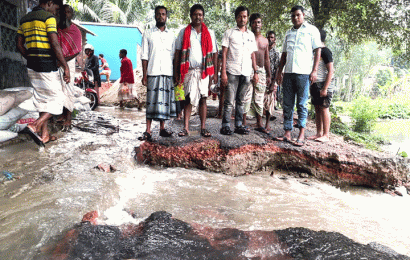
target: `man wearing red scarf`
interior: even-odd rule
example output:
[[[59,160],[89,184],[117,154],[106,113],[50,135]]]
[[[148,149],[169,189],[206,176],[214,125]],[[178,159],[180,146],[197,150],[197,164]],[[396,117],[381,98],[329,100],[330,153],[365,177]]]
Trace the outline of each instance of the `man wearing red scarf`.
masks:
[[[203,6],[199,4],[194,4],[190,10],[191,23],[185,28],[180,31],[176,44],[176,51],[175,55],[176,65],[174,69],[179,81],[183,83],[185,95],[184,122],[184,129],[177,135],[186,137],[189,133],[189,121],[193,106],[197,107],[199,103],[199,112],[201,124],[201,130],[200,132],[203,137],[210,137],[211,133],[205,128],[205,123],[207,111],[206,98],[207,100],[209,87],[212,82],[217,83],[217,75],[214,64],[216,64],[217,58],[217,49],[214,31],[208,29],[203,22],[205,12]]]

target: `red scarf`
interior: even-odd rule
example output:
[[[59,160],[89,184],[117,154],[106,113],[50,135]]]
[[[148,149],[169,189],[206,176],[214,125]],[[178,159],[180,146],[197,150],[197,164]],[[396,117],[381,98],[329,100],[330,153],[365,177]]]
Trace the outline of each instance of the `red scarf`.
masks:
[[[212,51],[213,47],[212,43],[212,39],[208,30],[208,29],[204,23],[202,23],[201,28],[202,35],[201,36],[201,41],[202,57],[203,55],[202,62],[202,79],[205,79],[209,75],[214,75],[214,66],[212,56],[213,56]],[[181,82],[184,82],[185,75],[186,75],[189,69],[189,57],[191,46],[190,42],[190,38],[192,27],[190,23],[186,28],[184,32],[182,48],[181,63],[180,67],[181,75]]]

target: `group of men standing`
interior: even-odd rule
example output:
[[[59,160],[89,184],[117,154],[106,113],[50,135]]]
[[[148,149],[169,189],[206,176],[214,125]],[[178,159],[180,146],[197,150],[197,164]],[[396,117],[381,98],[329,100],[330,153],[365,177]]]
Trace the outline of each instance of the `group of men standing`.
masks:
[[[190,8],[191,23],[181,30],[177,38],[166,26],[168,12],[165,6],[156,6],[155,11],[156,26],[145,31],[142,42],[142,63],[143,73],[142,84],[147,87],[146,130],[138,140],[151,140],[151,130],[152,120],[160,121],[160,137],[171,137],[174,133],[165,127],[165,121],[177,116],[174,86],[184,84],[184,126],[177,135],[181,137],[189,135],[189,121],[193,107],[198,107],[201,124],[200,134],[204,137],[210,137],[211,133],[206,129],[207,99],[210,86],[218,83],[218,65],[221,69],[220,81],[224,94],[221,134],[228,135],[235,133],[243,135],[249,134],[250,130],[246,125],[246,113],[255,113],[257,124],[255,130],[269,134],[269,118],[275,108],[276,91],[278,86],[283,85],[284,135],[275,139],[290,142],[301,147],[305,141],[304,137],[307,115],[307,101],[310,90],[316,111],[317,135],[308,138],[324,142],[329,140],[330,117],[328,108],[332,97],[333,81],[333,62],[330,50],[324,47],[325,33],[304,21],[304,9],[300,6],[292,7],[291,14],[293,27],[286,33],[282,55],[275,49],[276,40],[274,31],[267,32],[267,39],[261,34],[262,22],[261,15],[256,13],[249,16],[249,9],[240,5],[235,11],[236,27],[226,30],[222,40],[222,57],[221,64],[217,64],[218,50],[214,32],[204,24],[205,11],[202,5],[196,4]],[[29,75],[34,88],[35,104],[40,113],[40,118],[28,126],[26,130],[34,139],[41,143],[49,142],[50,138],[47,127],[47,122],[52,116],[61,114],[64,104],[62,93],[63,84],[56,82],[70,83],[70,69],[66,62],[73,59],[81,51],[80,45],[74,41],[63,44],[61,39],[64,35],[57,36],[57,24],[54,16],[62,5],[62,0],[40,0],[40,5],[31,12],[22,18],[17,40],[17,48],[27,60]],[[293,112],[296,97],[298,120],[295,126],[301,130],[296,141],[292,142],[290,134],[293,128]],[[78,29],[71,26],[72,8],[68,8],[66,12],[70,18],[67,28],[74,28],[67,35],[78,34]],[[235,105],[234,130],[231,130],[231,114]],[[126,50],[121,50],[120,57],[126,62]],[[261,124],[264,111],[267,116],[265,127]],[[62,54],[68,45],[71,52]],[[252,30],[247,29],[249,17]],[[317,83],[318,71],[321,84]],[[321,59],[321,48],[325,50]],[[60,67],[60,75],[56,68]]]
[[[224,94],[221,134],[228,135],[235,133],[245,135],[251,132],[246,125],[246,113],[255,113],[257,124],[255,130],[269,134],[269,118],[275,108],[276,93],[277,87],[283,84],[284,135],[275,139],[291,142],[295,145],[302,146],[305,141],[304,137],[307,115],[307,101],[311,84],[316,82],[323,43],[318,29],[304,21],[304,9],[300,6],[292,7],[291,14],[293,28],[286,33],[282,55],[276,49],[276,36],[273,31],[267,32],[267,39],[261,34],[262,20],[261,15],[256,13],[250,16],[251,31],[247,29],[249,10],[242,5],[235,10],[235,18],[237,26],[225,32],[222,41],[222,56],[220,80]],[[199,4],[194,4],[190,10],[191,23],[181,30],[176,40],[166,26],[167,10],[165,6],[157,6],[155,10],[156,26],[143,34],[142,54],[143,74],[142,84],[147,87],[147,128],[140,140],[151,140],[151,120],[160,120],[160,136],[165,137],[172,136],[173,132],[165,128],[165,121],[177,115],[174,86],[183,83],[185,96],[184,107],[184,127],[177,135],[182,137],[189,135],[189,120],[193,107],[199,106],[199,113],[201,124],[201,135],[210,138],[211,134],[206,128],[206,101],[211,84],[218,84],[217,65],[218,51],[214,32],[204,24],[205,9]],[[330,57],[327,61],[323,72],[325,83],[315,87],[318,94],[314,103],[319,120],[317,134],[309,139],[328,140],[328,127],[322,123],[328,124],[328,106],[331,96],[329,85],[332,81],[333,70],[328,63],[333,61]],[[301,130],[296,141],[292,142],[290,134],[293,128],[293,109],[297,98],[298,121],[295,126]],[[234,130],[231,130],[231,114],[235,105]],[[267,116],[265,127],[261,124],[264,110]]]

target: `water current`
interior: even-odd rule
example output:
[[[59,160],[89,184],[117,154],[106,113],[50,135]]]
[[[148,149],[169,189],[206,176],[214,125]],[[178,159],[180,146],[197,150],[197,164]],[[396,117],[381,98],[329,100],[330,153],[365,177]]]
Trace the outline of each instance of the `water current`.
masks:
[[[378,242],[389,247],[402,254],[410,255],[410,226],[408,220],[408,208],[410,197],[403,191],[404,197],[395,197],[377,191],[360,188],[344,190],[312,180],[278,177],[283,175],[256,174],[239,177],[233,177],[196,170],[175,168],[171,169],[150,167],[136,164],[133,158],[133,149],[141,143],[137,139],[145,128],[145,111],[100,107],[96,113],[112,116],[120,130],[111,135],[85,132],[75,128],[44,149],[39,149],[32,141],[0,148],[0,158],[1,170],[12,172],[18,179],[0,184],[0,259],[40,259],[47,257],[46,248],[61,237],[63,233],[81,221],[82,216],[89,211],[98,210],[101,222],[114,225],[130,222],[138,223],[156,211],[165,210],[177,218],[190,223],[194,222],[218,228],[229,227],[245,230],[272,230],[290,227],[304,227],[312,229],[339,232],[360,243]],[[94,168],[102,162],[114,165],[118,171],[107,173]]]

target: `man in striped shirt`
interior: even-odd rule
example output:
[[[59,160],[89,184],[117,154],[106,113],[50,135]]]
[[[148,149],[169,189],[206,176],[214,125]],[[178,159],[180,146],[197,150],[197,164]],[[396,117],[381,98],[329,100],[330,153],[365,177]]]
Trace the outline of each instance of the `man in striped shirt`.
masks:
[[[55,139],[49,135],[47,124],[48,120],[54,115],[58,115],[62,113],[65,96],[62,91],[62,87],[57,69],[57,61],[64,71],[64,80],[67,84],[70,80],[70,73],[69,68],[65,60],[60,46],[58,42],[56,20],[54,16],[63,5],[62,0],[40,0],[39,5],[21,19],[16,39],[18,51],[27,59],[28,74],[34,89],[34,104],[40,113],[40,117],[34,122],[28,125],[25,131],[31,135],[37,144],[41,145]],[[41,137],[36,134],[39,133]]]

